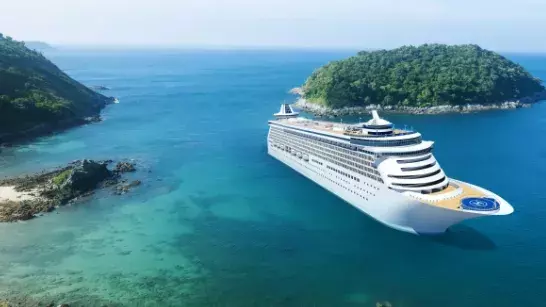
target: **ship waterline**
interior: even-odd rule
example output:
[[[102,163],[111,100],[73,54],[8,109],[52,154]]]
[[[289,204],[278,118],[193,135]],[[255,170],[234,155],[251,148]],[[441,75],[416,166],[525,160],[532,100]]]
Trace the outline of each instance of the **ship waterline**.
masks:
[[[432,153],[433,142],[422,140],[420,133],[403,129],[395,129],[393,124],[379,117],[376,111],[372,112],[373,118],[367,122],[352,125],[310,120],[299,116],[289,105],[283,104],[279,112],[275,114],[276,119],[269,121],[268,153],[272,156],[378,221],[394,229],[417,234],[432,234],[443,233],[452,225],[468,219],[486,216],[507,215],[513,212],[512,206],[501,197],[492,192],[477,186],[447,177]]]

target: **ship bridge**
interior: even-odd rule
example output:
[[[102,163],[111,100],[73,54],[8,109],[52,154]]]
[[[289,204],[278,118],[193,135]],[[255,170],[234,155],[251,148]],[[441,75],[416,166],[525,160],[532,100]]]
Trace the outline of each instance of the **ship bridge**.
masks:
[[[397,133],[393,127],[392,123],[379,117],[377,111],[372,111],[373,118],[361,125],[363,133],[367,135],[367,138],[360,140],[357,138],[350,141],[360,145],[369,146],[367,149],[375,154],[377,158],[374,165],[381,175],[384,183],[390,188],[401,192],[408,191],[424,194],[428,194],[441,191],[448,187],[449,180],[432,153],[433,142],[427,141],[423,141],[420,134],[416,132],[403,130],[403,133]],[[375,136],[371,141],[369,136]]]

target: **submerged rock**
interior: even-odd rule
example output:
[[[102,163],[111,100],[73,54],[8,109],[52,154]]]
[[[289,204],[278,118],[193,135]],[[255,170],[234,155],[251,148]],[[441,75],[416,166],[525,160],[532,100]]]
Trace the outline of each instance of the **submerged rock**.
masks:
[[[140,180],[135,180],[127,184],[118,185],[115,189],[114,194],[119,195],[125,194],[125,193],[129,192],[131,188],[138,186],[142,183],[141,182]]]
[[[135,172],[136,170],[135,163],[131,162],[123,161],[122,162],[118,162],[115,167],[114,172],[121,174],[122,173],[131,172]]]

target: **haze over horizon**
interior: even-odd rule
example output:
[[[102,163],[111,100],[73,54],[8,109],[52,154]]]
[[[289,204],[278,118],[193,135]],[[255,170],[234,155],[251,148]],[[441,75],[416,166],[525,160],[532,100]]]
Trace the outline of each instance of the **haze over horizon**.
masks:
[[[306,0],[293,1],[285,0],[267,1],[235,0],[228,1],[170,0],[121,0],[114,2],[106,0],[89,1],[51,0],[45,2],[34,0],[20,0],[3,3],[3,9],[0,15],[0,32],[19,40],[32,41],[42,41],[55,45],[166,47],[179,47],[308,48],[355,49],[395,48],[401,45],[431,43],[463,44],[468,43],[478,44],[485,48],[501,51],[546,52],[546,43],[543,32],[546,28],[546,19],[541,14],[546,11],[546,1],[536,0],[507,1],[479,0],[421,0],[407,1],[399,0],[365,1],[341,0],[325,2]]]

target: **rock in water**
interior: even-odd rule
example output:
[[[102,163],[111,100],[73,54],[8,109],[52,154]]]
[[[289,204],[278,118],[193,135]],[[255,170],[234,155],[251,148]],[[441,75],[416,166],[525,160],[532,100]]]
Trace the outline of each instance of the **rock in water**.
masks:
[[[141,183],[141,181],[139,180],[135,180],[125,185],[118,185],[115,189],[114,194],[119,195],[121,195],[127,193],[133,187],[139,186]]]
[[[110,88],[102,85],[94,85],[96,86],[91,86],[92,89],[100,91],[110,90]]]
[[[123,161],[118,163],[117,162],[116,168],[115,166],[114,172],[121,174],[121,173],[130,172],[136,172],[135,163]]]
[[[69,172],[67,178],[60,186],[61,193],[60,200],[63,203],[70,199],[74,198],[87,192],[94,190],[101,182],[114,176],[112,172],[107,167],[107,163],[99,163],[92,160],[82,160],[75,165]]]

